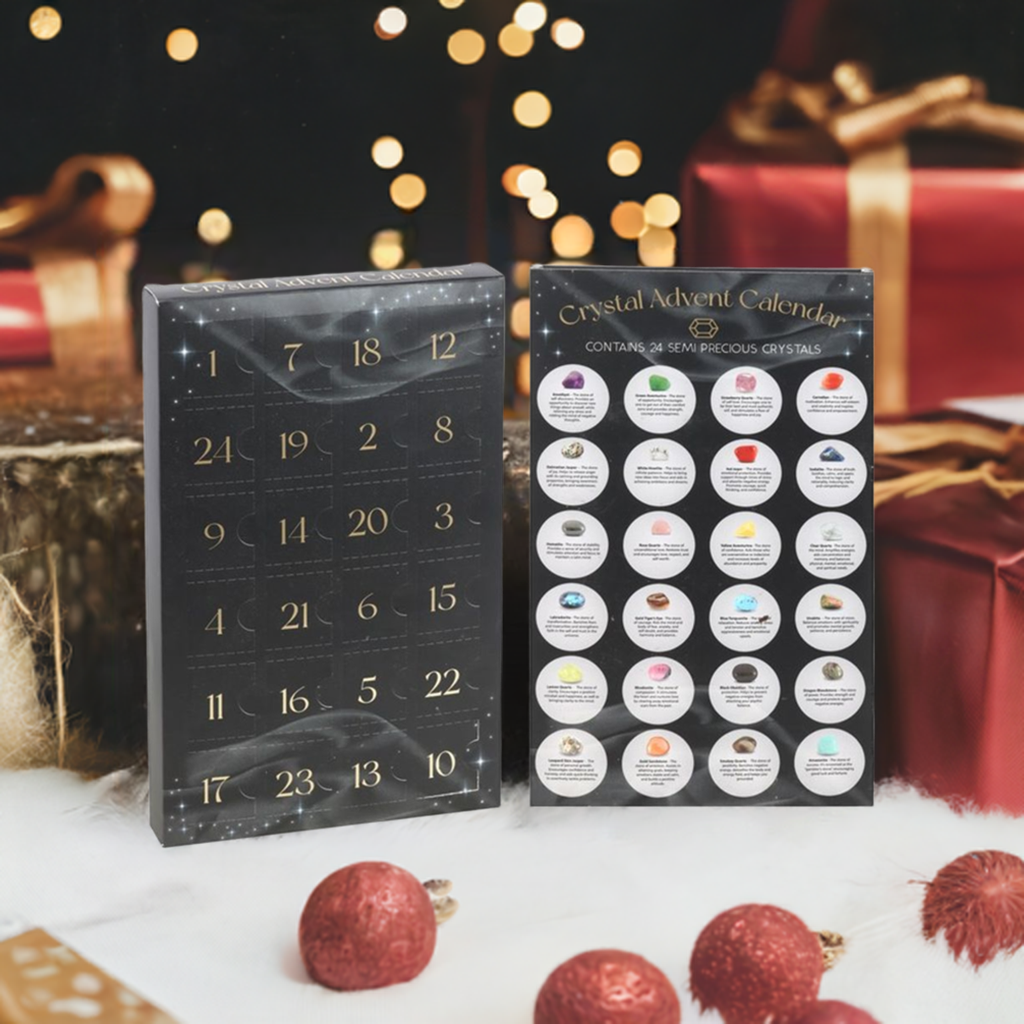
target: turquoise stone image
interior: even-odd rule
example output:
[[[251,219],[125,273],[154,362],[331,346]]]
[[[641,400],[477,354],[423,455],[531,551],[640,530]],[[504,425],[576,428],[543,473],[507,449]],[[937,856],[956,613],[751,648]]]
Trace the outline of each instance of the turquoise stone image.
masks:
[[[837,738],[829,733],[820,737],[817,744],[817,753],[821,756],[833,756],[839,754],[839,744]]]
[[[755,611],[758,606],[758,601],[754,596],[747,594],[740,594],[734,600],[734,607],[737,612],[748,613]]]

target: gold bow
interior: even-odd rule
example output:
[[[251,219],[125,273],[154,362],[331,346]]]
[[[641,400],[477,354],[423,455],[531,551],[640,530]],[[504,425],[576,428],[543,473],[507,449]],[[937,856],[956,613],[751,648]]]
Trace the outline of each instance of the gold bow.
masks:
[[[829,82],[802,83],[772,69],[762,73],[749,94],[733,102],[727,110],[727,122],[732,135],[749,145],[805,149],[814,136],[828,140],[848,155],[903,140],[909,131],[923,129],[966,132],[1024,144],[1024,110],[987,102],[984,82],[966,75],[951,75],[919,83],[907,88],[879,94],[874,91],[870,70],[860,62],[846,61],[837,65]]]
[[[875,408],[880,414],[903,411],[907,403],[907,333],[910,274],[910,173],[906,134],[913,130],[957,131],[1024,144],[1024,110],[988,103],[983,82],[962,74],[936,78],[905,89],[876,94],[868,68],[857,62],[842,62],[835,67],[830,81],[804,84],[774,70],[764,71],[749,94],[733,102],[727,110],[727,125],[734,137],[746,144],[835,159],[845,154],[850,162],[847,184],[849,234],[847,246],[848,266],[872,268],[875,272],[876,387]]]
[[[151,177],[135,159],[124,155],[96,156],[83,155],[66,160],[56,171],[46,192],[38,196],[13,199],[0,208],[0,253],[22,256],[42,250],[78,250],[93,252],[104,249],[138,229],[144,222],[153,203],[154,187]]]
[[[1021,478],[1021,458],[1024,453],[1024,429],[1016,425],[1004,431],[977,423],[955,421],[912,422],[889,425],[875,424],[875,458],[912,456],[916,464],[928,463],[932,464],[890,479],[876,481],[874,485],[874,507],[897,497],[914,497],[940,488],[980,482],[1006,499],[1024,492],[1024,482]]]

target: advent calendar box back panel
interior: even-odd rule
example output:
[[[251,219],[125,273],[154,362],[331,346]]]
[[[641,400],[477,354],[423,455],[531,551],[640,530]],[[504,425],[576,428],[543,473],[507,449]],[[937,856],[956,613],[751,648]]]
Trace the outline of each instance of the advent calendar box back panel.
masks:
[[[499,802],[503,327],[503,279],[489,267],[474,266],[152,287],[144,290],[144,337],[151,818],[162,843],[178,844],[495,805]]]
[[[535,267],[531,279],[532,355],[532,799],[535,804],[871,804],[873,753],[872,274],[864,271],[760,271]]]

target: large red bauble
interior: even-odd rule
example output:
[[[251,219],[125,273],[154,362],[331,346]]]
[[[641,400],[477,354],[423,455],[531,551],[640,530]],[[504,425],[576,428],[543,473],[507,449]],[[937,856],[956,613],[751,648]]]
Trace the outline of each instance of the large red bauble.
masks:
[[[988,850],[965,854],[943,867],[928,886],[922,910],[922,923],[925,936],[930,939],[942,930],[956,959],[965,953],[976,969],[995,958],[1000,951],[1011,954],[1024,947],[1024,861],[1011,853]]]
[[[639,955],[624,951],[604,949],[582,953],[563,963],[550,974],[539,992],[534,1011],[534,1024],[680,1024],[681,1008],[676,991],[662,971]]]
[[[350,990],[377,988],[411,980],[422,972],[431,959],[435,947],[437,926],[431,899],[423,886],[411,873],[385,862],[360,862],[328,875],[313,891],[304,907],[299,926],[300,951],[307,970],[312,979],[332,989]]]
[[[793,1023],[796,1024],[880,1024],[875,1018],[865,1011],[842,1001],[824,1000],[816,1003]]]
[[[816,1001],[824,966],[823,953],[818,937],[795,915],[777,906],[749,904],[736,907],[717,916],[704,928],[695,945],[690,961],[691,991],[704,1010],[716,1009],[726,1024],[778,1024],[798,1015]]]

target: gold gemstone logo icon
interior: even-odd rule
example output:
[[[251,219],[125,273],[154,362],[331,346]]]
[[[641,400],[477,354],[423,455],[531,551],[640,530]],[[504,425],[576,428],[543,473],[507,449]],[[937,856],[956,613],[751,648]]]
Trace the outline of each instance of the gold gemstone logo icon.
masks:
[[[694,338],[703,339],[709,339],[715,337],[719,329],[717,322],[711,318],[704,317],[700,317],[692,320],[689,325],[689,331]]]

